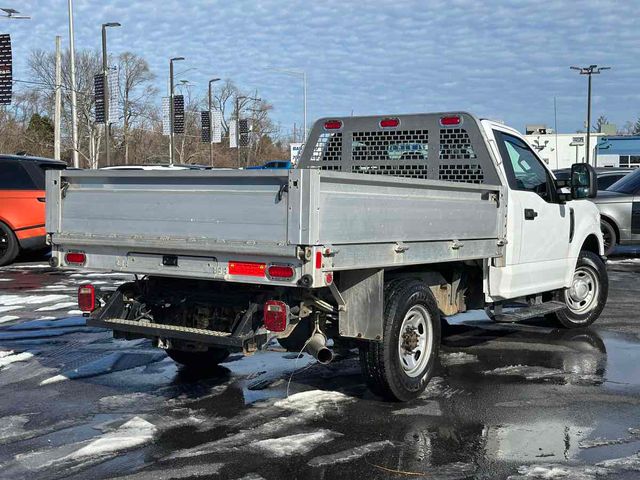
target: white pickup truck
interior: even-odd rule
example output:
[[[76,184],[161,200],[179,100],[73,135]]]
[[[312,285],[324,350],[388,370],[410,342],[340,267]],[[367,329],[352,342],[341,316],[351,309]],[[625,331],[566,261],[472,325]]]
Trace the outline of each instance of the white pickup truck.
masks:
[[[511,322],[545,315],[565,328],[586,327],[597,319],[606,303],[608,287],[598,209],[591,202],[579,200],[594,196],[597,188],[594,170],[586,164],[574,165],[569,185],[561,185],[516,130],[462,112],[321,119],[314,124],[296,170],[146,172],[120,171],[47,171],[47,229],[54,266],[134,273],[136,279],[103,296],[91,285],[79,286],[79,302],[91,325],[112,329],[117,338],[149,337],[178,362],[192,368],[208,369],[224,360],[231,350],[253,353],[275,338],[290,351],[307,351],[321,362],[331,362],[334,347],[359,348],[363,374],[372,390],[387,398],[405,401],[420,395],[432,376],[437,360],[443,318],[470,309],[485,309],[496,321]]]

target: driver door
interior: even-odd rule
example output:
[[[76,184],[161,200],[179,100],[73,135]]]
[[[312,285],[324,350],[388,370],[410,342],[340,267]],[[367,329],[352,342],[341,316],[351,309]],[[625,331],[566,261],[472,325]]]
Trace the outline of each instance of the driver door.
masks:
[[[538,293],[563,287],[569,263],[567,257],[569,249],[571,220],[569,207],[559,203],[555,183],[550,173],[537,156],[523,139],[506,130],[494,128],[493,133],[496,147],[509,185],[507,231],[508,241],[505,251],[505,266],[490,268],[490,296],[502,298],[514,298],[530,294]]]

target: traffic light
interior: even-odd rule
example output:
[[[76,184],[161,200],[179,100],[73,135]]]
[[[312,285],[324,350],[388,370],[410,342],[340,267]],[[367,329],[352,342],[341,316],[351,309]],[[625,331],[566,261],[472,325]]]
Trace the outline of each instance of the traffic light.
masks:
[[[238,123],[239,133],[239,147],[245,147],[249,146],[249,123],[248,119],[240,119]]]

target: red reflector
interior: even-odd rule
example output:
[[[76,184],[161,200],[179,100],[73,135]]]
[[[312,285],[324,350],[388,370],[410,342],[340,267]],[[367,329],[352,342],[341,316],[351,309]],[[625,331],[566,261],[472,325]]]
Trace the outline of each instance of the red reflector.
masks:
[[[85,253],[81,252],[70,252],[66,253],[65,258],[66,263],[71,264],[78,264],[83,265],[86,261],[86,257]]]
[[[267,270],[268,276],[275,279],[290,279],[294,277],[295,271],[293,267],[285,265],[270,265]]]
[[[399,126],[400,122],[398,118],[385,118],[380,121],[380,127],[385,128],[395,127]]]
[[[324,123],[324,126],[325,130],[336,130],[342,128],[342,121],[338,120],[329,120]]]
[[[96,299],[95,296],[95,287],[90,284],[79,286],[78,293],[78,303],[79,309],[83,312],[89,313],[95,310]]]
[[[446,116],[440,118],[440,124],[443,126],[449,126],[460,125],[462,121],[461,117],[459,116]]]
[[[269,300],[264,305],[264,324],[266,329],[272,332],[283,332],[287,327],[289,311],[289,308],[287,304],[281,301]]]
[[[322,267],[323,256],[321,251],[317,251],[316,253],[315,264],[315,268],[317,269],[321,269]]]
[[[266,264],[262,263],[252,262],[239,262],[231,261],[228,265],[228,271],[230,275],[246,276],[257,277],[265,277]]]

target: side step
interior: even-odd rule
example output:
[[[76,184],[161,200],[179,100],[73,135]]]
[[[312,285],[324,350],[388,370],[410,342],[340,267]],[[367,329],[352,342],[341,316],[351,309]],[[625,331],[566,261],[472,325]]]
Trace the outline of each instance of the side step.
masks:
[[[511,323],[543,316],[566,308],[566,306],[563,302],[555,301],[549,301],[543,303],[517,308],[512,311],[506,312],[501,312],[502,309],[500,305],[496,307],[492,316],[494,321],[502,323]]]

